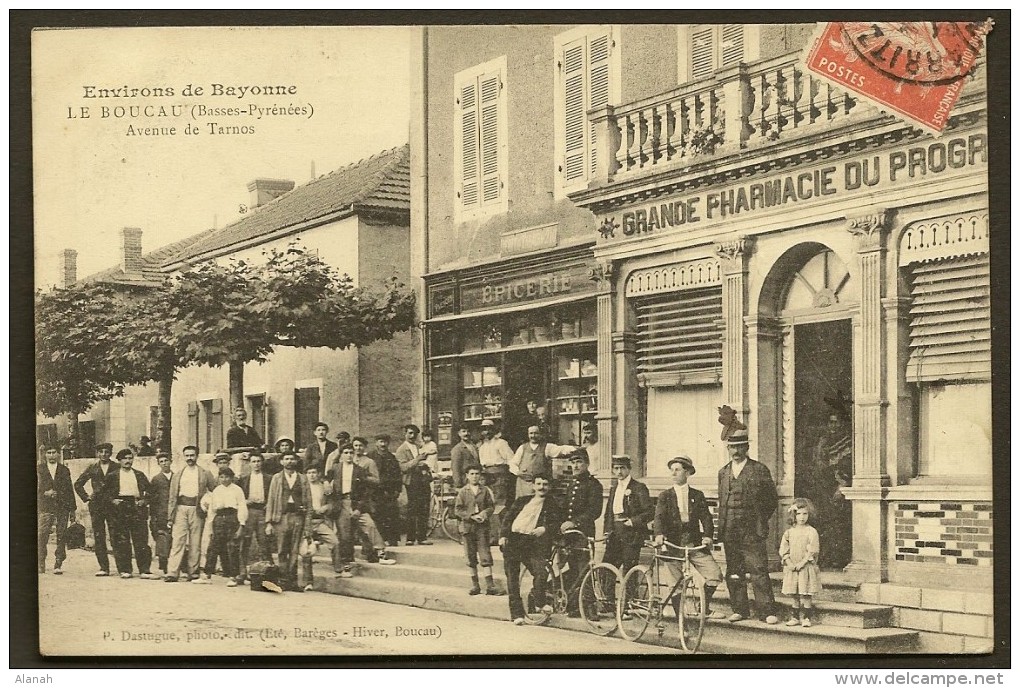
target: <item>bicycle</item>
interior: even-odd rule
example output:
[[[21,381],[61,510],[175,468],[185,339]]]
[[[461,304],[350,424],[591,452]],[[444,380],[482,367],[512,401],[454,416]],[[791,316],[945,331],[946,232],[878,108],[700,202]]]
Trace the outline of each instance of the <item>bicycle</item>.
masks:
[[[568,611],[568,602],[573,595],[577,595],[579,613],[593,633],[604,636],[613,632],[617,626],[617,585],[621,578],[620,570],[608,563],[595,563],[595,539],[587,536],[579,530],[572,529],[564,532],[562,540],[556,542],[550,555],[545,564],[547,583],[546,600],[535,600],[533,593],[534,582],[526,568],[521,578],[521,594],[526,603],[525,622],[531,625],[544,625],[553,613],[564,614]],[[587,564],[568,590],[563,577],[566,555],[569,551],[583,551],[587,553]]]
[[[463,543],[463,537],[458,530],[458,519],[454,510],[454,503],[456,496],[456,490],[452,487],[453,479],[449,476],[440,476],[433,479],[426,535],[431,536],[440,526],[446,537],[458,543]]]
[[[622,592],[618,609],[620,634],[627,640],[636,641],[642,637],[650,622],[654,619],[659,636],[663,635],[666,627],[662,616],[665,606],[672,601],[676,611],[680,642],[683,650],[689,654],[697,652],[703,636],[707,610],[704,579],[693,566],[689,556],[691,552],[704,549],[707,545],[692,547],[679,547],[667,541],[660,548],[649,541],[644,544],[652,548],[653,556],[651,565],[638,565],[630,570],[623,579]],[[661,580],[661,570],[668,562],[681,562],[681,577],[670,587]],[[675,550],[683,553],[675,556],[669,550]]]

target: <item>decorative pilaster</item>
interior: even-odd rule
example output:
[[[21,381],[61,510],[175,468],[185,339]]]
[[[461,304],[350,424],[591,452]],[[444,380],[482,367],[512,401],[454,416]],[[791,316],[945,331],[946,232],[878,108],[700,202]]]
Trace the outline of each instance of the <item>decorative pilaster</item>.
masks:
[[[871,212],[847,219],[847,229],[856,237],[860,272],[860,316],[858,322],[858,351],[859,371],[856,377],[855,409],[854,474],[855,485],[872,486],[888,485],[888,474],[884,471],[886,411],[884,354],[885,334],[882,301],[885,289],[886,238],[889,232],[889,213],[884,209],[876,209]]]
[[[855,360],[854,473],[852,487],[843,489],[845,496],[851,501],[853,510],[853,535],[852,560],[844,571],[851,577],[862,581],[881,582],[888,578],[888,504],[883,500],[889,484],[889,475],[886,468],[888,412],[886,353],[887,327],[884,300],[887,286],[886,263],[887,241],[891,217],[885,209],[875,209],[861,215],[847,218],[847,229],[856,237],[860,275],[860,314],[855,320]]]
[[[612,332],[612,356],[614,363],[615,406],[613,417],[599,421],[600,432],[605,422],[612,430],[612,450],[606,459],[605,470],[601,475],[608,476],[611,465],[611,453],[627,453],[636,461],[643,458],[638,451],[640,447],[638,414],[639,402],[636,369],[636,354],[637,334],[631,331]],[[643,475],[640,467],[644,464],[635,464],[635,476]]]
[[[598,291],[596,299],[597,361],[599,372],[597,380],[598,402],[598,411],[596,419],[600,451],[595,467],[599,475],[606,476],[610,474],[614,440],[614,428],[615,408],[613,390],[615,374],[613,337],[614,321],[613,303],[615,290],[613,282],[614,268],[612,261],[599,261],[589,274],[590,279],[596,283]]]
[[[747,282],[748,262],[754,247],[754,237],[740,237],[737,239],[715,245],[715,253],[719,256],[722,275],[723,315],[724,327],[722,384],[725,403],[740,413],[745,424],[749,412],[747,374],[748,349],[744,331],[744,319],[748,312]]]

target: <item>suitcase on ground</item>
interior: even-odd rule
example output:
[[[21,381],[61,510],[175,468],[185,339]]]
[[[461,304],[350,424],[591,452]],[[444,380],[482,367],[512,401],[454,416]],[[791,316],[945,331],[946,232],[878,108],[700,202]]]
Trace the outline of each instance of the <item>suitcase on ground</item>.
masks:
[[[81,523],[73,522],[67,528],[65,534],[65,544],[68,549],[84,549],[86,542],[86,533],[85,528]]]
[[[250,588],[252,591],[271,592],[282,592],[281,577],[281,572],[278,566],[270,562],[264,561],[253,563],[249,568]]]

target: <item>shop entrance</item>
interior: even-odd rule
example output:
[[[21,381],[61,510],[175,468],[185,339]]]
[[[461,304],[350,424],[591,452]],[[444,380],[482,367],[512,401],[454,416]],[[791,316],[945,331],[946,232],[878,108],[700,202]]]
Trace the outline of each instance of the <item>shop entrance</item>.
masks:
[[[528,400],[534,400],[537,405],[546,407],[547,413],[551,413],[548,403],[549,392],[548,367],[549,352],[544,348],[507,352],[505,356],[503,436],[513,448],[527,441],[527,427],[535,421],[529,415],[527,404]]]
[[[820,535],[821,547],[820,565],[828,569],[842,569],[851,561],[852,521],[851,503],[842,495],[842,489],[851,485],[853,476],[852,387],[853,382],[852,327],[850,319],[794,325],[795,415],[795,496],[811,498],[817,511],[815,526]]]

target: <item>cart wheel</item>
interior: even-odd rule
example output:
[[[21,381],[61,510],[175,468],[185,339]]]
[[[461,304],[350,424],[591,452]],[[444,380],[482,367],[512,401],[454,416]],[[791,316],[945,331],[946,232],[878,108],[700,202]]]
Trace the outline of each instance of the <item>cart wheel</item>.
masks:
[[[653,587],[650,572],[647,566],[641,565],[631,569],[623,578],[621,594],[617,612],[620,632],[625,639],[635,641],[641,638],[651,620],[656,614],[657,603],[652,596]]]
[[[593,633],[604,636],[613,632],[618,624],[616,604],[618,586],[620,581],[619,572],[614,566],[602,563],[590,568],[583,579],[579,591],[579,608],[581,615]]]
[[[706,604],[704,588],[696,583],[694,579],[689,577],[685,579],[681,595],[678,617],[680,645],[684,651],[692,654],[697,652],[703,636],[706,617]]]

